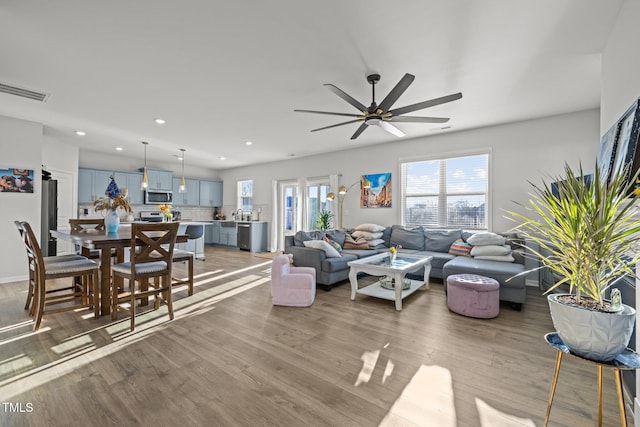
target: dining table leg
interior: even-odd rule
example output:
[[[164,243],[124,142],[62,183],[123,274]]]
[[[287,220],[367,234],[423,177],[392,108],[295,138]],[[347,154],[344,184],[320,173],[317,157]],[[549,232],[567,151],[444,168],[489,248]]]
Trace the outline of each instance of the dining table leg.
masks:
[[[102,316],[110,314],[111,307],[110,290],[110,284],[111,280],[110,276],[111,266],[111,248],[102,248],[101,251],[100,280],[100,312]]]

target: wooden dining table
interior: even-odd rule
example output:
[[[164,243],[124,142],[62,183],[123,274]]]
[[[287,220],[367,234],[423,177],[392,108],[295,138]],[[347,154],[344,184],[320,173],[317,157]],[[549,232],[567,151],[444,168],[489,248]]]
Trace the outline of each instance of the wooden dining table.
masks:
[[[111,259],[114,249],[116,254],[116,261],[119,263],[124,262],[124,249],[131,247],[131,227],[121,225],[116,232],[109,232],[92,229],[88,229],[77,231],[72,231],[68,229],[51,230],[50,232],[53,237],[69,242],[84,248],[92,249],[96,249],[100,251],[100,311],[101,315],[106,315],[110,314],[111,306],[110,302],[111,290]],[[176,243],[185,243],[188,239],[188,235],[184,234],[178,234],[176,238]]]

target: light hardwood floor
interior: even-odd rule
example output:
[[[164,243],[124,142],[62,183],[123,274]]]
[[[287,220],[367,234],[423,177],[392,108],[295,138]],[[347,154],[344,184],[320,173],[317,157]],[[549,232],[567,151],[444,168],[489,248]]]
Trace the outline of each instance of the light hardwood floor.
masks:
[[[93,320],[87,310],[46,316],[40,331],[32,334],[30,319],[23,309],[27,282],[0,285],[0,426],[372,426],[403,417],[398,425],[478,427],[542,426],[556,354],[543,340],[543,335],[553,329],[544,297],[532,287],[521,313],[503,304],[498,318],[487,320],[467,318],[448,311],[441,281],[433,279],[430,290],[420,290],[404,301],[403,312],[396,312],[393,302],[360,296],[350,301],[348,280],[328,293],[318,289],[314,305],[308,308],[272,307],[269,284],[270,262],[269,255],[206,247],[207,261],[195,261],[196,287],[192,298],[183,289],[175,292],[175,320],[169,322],[165,307],[137,318],[135,332],[131,334],[125,318],[113,323],[108,316]],[[551,415],[551,426],[595,426],[596,410],[596,366],[565,357]],[[611,371],[606,369],[604,387],[604,426],[620,426]]]

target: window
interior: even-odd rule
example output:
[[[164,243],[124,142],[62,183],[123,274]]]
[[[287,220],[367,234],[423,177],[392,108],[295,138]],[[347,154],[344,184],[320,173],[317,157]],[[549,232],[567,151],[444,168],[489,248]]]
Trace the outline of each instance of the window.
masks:
[[[237,193],[238,209],[245,211],[250,211],[253,209],[252,198],[252,188],[253,180],[242,180],[237,182],[237,187],[238,195]]]
[[[403,224],[410,227],[421,226],[432,228],[458,228],[476,230],[488,230],[487,217],[489,211],[488,200],[488,154],[473,155],[404,163],[401,164],[401,204]]]
[[[305,229],[310,230],[316,229],[316,223],[319,213],[323,210],[332,211],[331,202],[326,199],[327,194],[331,192],[330,186],[328,182],[317,182],[307,184],[307,223]]]

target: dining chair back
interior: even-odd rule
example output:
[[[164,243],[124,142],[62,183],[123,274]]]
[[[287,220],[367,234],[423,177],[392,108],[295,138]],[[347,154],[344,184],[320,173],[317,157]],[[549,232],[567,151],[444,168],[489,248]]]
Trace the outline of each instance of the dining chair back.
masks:
[[[35,277],[34,276],[34,268],[32,268],[32,260],[29,256],[29,251],[27,250],[28,263],[29,279],[27,296],[24,309],[26,310],[30,309],[30,315],[34,317],[35,311],[35,305],[31,304],[34,298],[35,285],[34,284]],[[43,257],[44,265],[50,264],[81,259],[84,257],[77,255],[62,255],[58,256],[53,256]],[[21,239],[25,246],[26,249],[28,244],[27,232],[21,221],[13,221],[19,232]],[[75,282],[72,286],[75,287]],[[72,289],[70,287],[66,289]]]
[[[69,223],[71,232],[76,232],[89,229],[99,231],[106,231],[105,225],[104,218],[91,218],[89,219],[69,219]],[[83,247],[76,245],[76,252],[81,254],[91,259],[100,259],[100,251],[95,249],[91,249]],[[113,257],[116,254],[112,254]]]
[[[174,319],[171,289],[171,275],[174,249],[179,223],[151,223],[137,224],[133,223],[131,233],[131,248],[130,261],[113,265],[111,270],[114,279],[120,278],[129,280],[129,289],[123,288],[121,292],[117,285],[112,284],[112,321],[117,319],[118,310],[126,312],[130,316],[131,322],[131,332],[135,327],[135,310],[136,300],[140,299],[144,305],[150,295],[154,297],[154,310],[159,308],[160,296],[167,306],[170,320]],[[150,278],[156,279],[151,283]]]
[[[31,227],[27,222],[23,221],[19,224],[25,236],[24,241],[27,252],[30,275],[33,279],[33,297],[35,309],[34,331],[39,329],[44,315],[83,308],[93,308],[95,317],[99,317],[98,284],[98,266],[95,262],[84,257],[70,258],[66,260],[61,259],[53,261],[45,262],[40,246]],[[55,279],[81,277],[86,286],[77,287],[75,283],[70,287],[60,288],[53,284],[49,287],[47,283]]]

